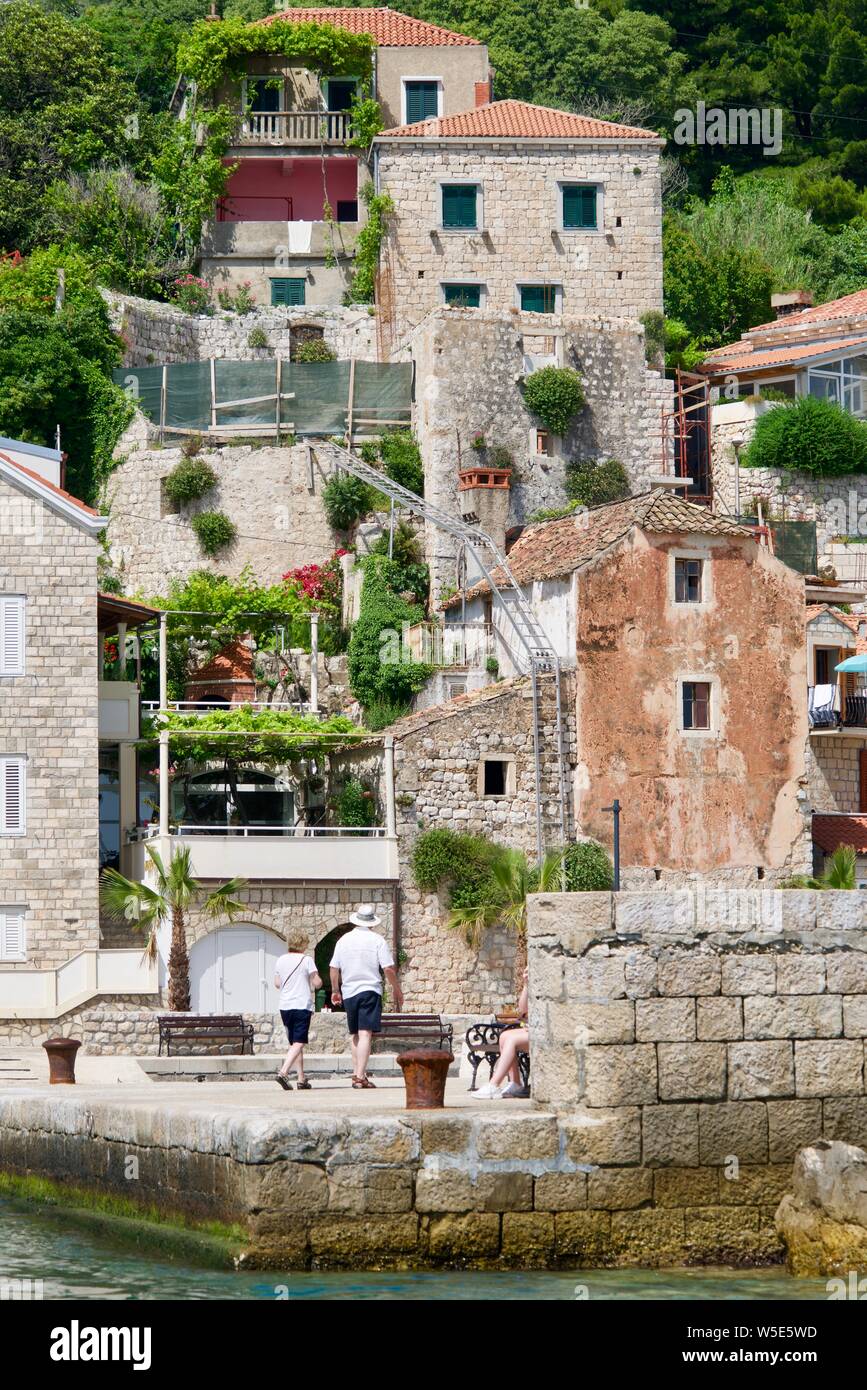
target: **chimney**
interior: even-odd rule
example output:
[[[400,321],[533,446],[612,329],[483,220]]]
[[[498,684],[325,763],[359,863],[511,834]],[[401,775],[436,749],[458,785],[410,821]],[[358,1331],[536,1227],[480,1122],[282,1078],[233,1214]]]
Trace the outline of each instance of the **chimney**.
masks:
[[[491,82],[490,77],[486,80],[481,82],[474,83],[475,101],[475,106],[478,107],[487,104],[492,100]]]
[[[813,297],[810,291],[798,290],[784,293],[771,295],[771,305],[777,320],[782,319],[813,306]]]

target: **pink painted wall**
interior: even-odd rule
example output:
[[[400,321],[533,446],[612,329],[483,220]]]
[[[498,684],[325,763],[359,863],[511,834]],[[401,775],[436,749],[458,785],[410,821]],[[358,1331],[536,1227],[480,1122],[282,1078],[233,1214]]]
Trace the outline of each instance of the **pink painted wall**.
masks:
[[[323,213],[323,182],[321,160],[317,158],[293,158],[243,159],[230,178],[219,219],[226,221],[270,221],[281,220],[320,221]],[[328,200],[336,217],[338,201],[357,199],[358,179],[357,160],[353,157],[326,158],[326,186]]]

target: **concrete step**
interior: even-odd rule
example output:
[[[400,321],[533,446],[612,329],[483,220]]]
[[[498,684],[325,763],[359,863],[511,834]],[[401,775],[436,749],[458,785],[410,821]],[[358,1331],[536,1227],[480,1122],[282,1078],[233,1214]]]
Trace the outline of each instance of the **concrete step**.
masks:
[[[38,1072],[35,1066],[26,1053],[8,1053],[0,1056],[0,1083],[19,1081],[31,1082],[37,1080]]]
[[[282,1063],[285,1053],[251,1055],[144,1057],[137,1058],[139,1065],[150,1079],[171,1081],[209,1079],[225,1081],[235,1079],[262,1079],[273,1075]],[[305,1051],[305,1073],[312,1078],[321,1077],[350,1076],[352,1072],[352,1061],[349,1053],[342,1054],[310,1053]],[[383,1053],[370,1056],[367,1070],[373,1076],[402,1078],[402,1072],[396,1061],[397,1053]],[[460,1061],[459,1055],[449,1067],[449,1076],[458,1076]]]

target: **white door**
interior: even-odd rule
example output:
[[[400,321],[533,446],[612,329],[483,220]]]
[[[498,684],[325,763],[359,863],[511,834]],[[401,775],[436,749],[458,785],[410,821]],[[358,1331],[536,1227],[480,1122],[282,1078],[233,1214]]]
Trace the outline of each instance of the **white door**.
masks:
[[[272,1013],[277,1008],[277,993],[273,986],[275,962],[285,949],[281,939],[262,928],[239,926],[218,930],[199,940],[190,952],[191,1004],[194,1012],[209,1013]]]

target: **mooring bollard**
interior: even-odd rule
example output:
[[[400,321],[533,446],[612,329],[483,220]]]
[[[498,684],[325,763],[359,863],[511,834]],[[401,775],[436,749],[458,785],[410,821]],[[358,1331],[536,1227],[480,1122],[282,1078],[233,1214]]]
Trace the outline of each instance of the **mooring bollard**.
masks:
[[[75,1065],[77,1051],[82,1043],[78,1040],[59,1037],[46,1040],[42,1045],[48,1055],[50,1084],[75,1084]]]
[[[444,1108],[444,1097],[448,1069],[454,1058],[452,1052],[430,1049],[418,1049],[397,1055],[396,1061],[403,1071],[406,1090],[406,1109],[433,1108]]]

